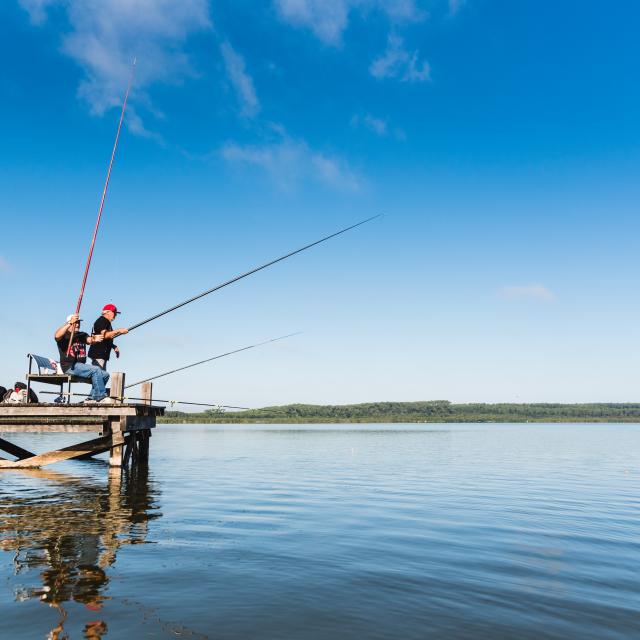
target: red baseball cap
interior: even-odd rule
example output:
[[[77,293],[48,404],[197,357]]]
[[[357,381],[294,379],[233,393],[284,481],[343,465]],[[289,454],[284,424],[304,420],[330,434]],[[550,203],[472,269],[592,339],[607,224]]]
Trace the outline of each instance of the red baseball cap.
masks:
[[[102,311],[111,311],[116,315],[120,313],[115,305],[111,304],[108,304],[103,307]]]

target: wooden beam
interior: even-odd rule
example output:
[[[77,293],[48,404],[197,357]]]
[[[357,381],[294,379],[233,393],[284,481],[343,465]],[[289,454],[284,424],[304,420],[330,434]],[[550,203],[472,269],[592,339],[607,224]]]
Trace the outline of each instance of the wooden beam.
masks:
[[[103,448],[84,455],[77,457],[81,460],[89,459],[95,456],[106,452],[112,450],[112,443],[110,439],[106,438],[107,442]],[[125,449],[124,460],[121,466],[126,466],[126,448],[128,448],[132,436],[128,435],[124,435],[124,439],[122,444]],[[113,465],[114,467],[119,465]]]
[[[135,430],[155,428],[156,424],[156,416],[136,416],[132,417],[130,416],[126,418],[126,431],[133,431]]]
[[[0,468],[30,468],[41,467],[53,463],[80,457],[104,447],[109,441],[109,437],[103,437],[70,446],[63,449],[57,450],[34,456],[22,460],[10,461],[0,460]]]
[[[25,417],[58,416],[68,417],[73,416],[93,416],[136,415],[139,409],[143,413],[160,415],[163,410],[163,407],[151,407],[144,405],[99,405],[36,405],[32,404],[14,405],[0,404],[0,419],[5,416],[21,416]]]
[[[30,416],[27,415],[23,416],[0,416],[0,424],[15,425],[33,425],[36,420],[38,424],[50,425],[61,424],[79,424],[83,425],[92,424],[102,425],[108,417],[103,416],[36,416],[38,415]]]
[[[77,424],[56,424],[52,425],[44,424],[39,424],[19,425],[3,423],[0,419],[0,433],[93,433],[99,433],[103,432],[104,428],[101,424],[96,424],[92,423],[87,425]]]
[[[20,447],[4,439],[0,438],[0,449],[20,459],[26,459],[24,458],[34,457],[36,454]]]

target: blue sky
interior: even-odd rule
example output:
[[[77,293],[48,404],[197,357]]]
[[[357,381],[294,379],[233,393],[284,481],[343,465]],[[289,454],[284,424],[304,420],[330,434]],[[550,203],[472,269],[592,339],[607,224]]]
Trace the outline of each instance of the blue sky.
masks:
[[[53,332],[75,305],[132,57],[139,62],[83,306],[87,326],[107,301],[123,308],[122,324],[129,325],[241,272],[370,215],[385,213],[385,217],[158,320],[119,340],[123,357],[111,364],[134,380],[295,330],[303,335],[170,377],[155,386],[158,397],[250,406],[295,402],[344,403],[382,400],[523,401],[637,401],[636,366],[639,354],[637,259],[640,141],[638,76],[640,9],[633,3],[460,0],[247,0],[155,0],[11,0],[1,4],[3,78],[0,87],[0,204],[4,231],[0,251],[0,283],[3,289],[0,383],[7,385],[24,374],[27,351],[54,355]]]

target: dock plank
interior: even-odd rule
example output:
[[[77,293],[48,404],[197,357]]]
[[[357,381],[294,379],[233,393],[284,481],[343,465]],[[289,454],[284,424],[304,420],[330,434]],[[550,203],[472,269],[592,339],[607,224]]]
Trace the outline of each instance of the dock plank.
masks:
[[[162,415],[164,408],[155,406],[141,404],[137,405],[126,404],[118,405],[64,405],[42,404],[0,404],[0,418],[8,416],[106,416],[149,415]]]

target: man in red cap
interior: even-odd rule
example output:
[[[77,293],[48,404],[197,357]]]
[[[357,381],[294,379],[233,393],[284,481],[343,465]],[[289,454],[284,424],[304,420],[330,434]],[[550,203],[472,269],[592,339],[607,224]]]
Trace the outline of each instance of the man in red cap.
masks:
[[[119,357],[119,349],[113,342],[113,338],[128,333],[128,329],[124,328],[120,328],[114,330],[111,323],[120,312],[114,304],[107,304],[103,307],[101,316],[96,320],[93,326],[93,335],[101,335],[104,340],[92,344],[88,354],[91,359],[93,365],[98,366],[105,371],[112,348],[115,352],[117,357]]]

